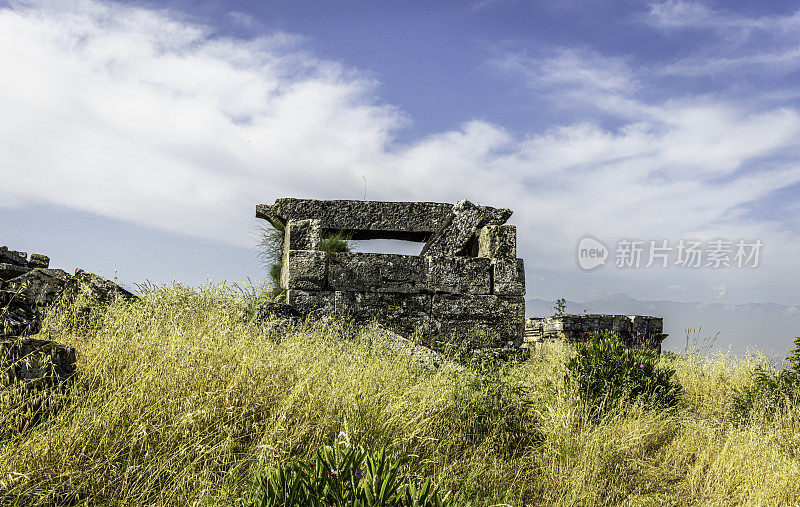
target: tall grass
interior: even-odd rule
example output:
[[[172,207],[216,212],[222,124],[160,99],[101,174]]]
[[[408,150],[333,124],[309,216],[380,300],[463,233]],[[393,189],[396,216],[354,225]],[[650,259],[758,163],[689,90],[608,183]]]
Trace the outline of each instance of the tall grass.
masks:
[[[707,358],[693,352],[661,360],[670,361],[685,391],[680,409],[668,415],[636,406],[609,412],[599,422],[589,419],[563,381],[566,362],[574,351],[560,342],[536,349],[524,363],[429,372],[407,357],[388,354],[372,343],[369,330],[340,322],[324,325],[307,324],[292,330],[253,322],[257,295],[222,286],[193,289],[178,286],[147,289],[139,302],[114,304],[104,312],[77,312],[69,306],[52,312],[41,334],[78,349],[78,373],[69,389],[48,405],[52,413],[34,425],[0,433],[0,495],[9,503],[111,505],[236,505],[252,476],[269,466],[296,459],[309,460],[319,445],[347,441],[371,448],[386,447],[407,479],[428,479],[474,505],[591,505],[800,504],[800,411],[792,406],[769,418],[756,415],[745,424],[734,424],[730,418],[733,392],[748,385],[757,360],[738,362],[723,356]],[[20,428],[26,399],[8,388],[0,399],[0,428]]]

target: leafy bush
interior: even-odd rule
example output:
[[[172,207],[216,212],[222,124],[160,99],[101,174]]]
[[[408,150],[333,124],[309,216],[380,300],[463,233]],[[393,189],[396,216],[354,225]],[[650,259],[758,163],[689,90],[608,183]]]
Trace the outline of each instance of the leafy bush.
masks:
[[[253,487],[249,497],[241,499],[245,505],[262,507],[323,506],[338,507],[351,506],[368,507],[375,506],[398,507],[444,507],[455,505],[449,497],[440,495],[438,488],[433,488],[429,478],[420,488],[413,484],[405,484],[398,479],[399,464],[388,459],[383,448],[376,457],[371,456],[360,446],[347,445],[323,446],[316,453],[316,459],[308,463],[292,462],[268,470],[266,475],[257,475],[253,481]]]
[[[784,366],[779,372],[775,373],[763,365],[758,365],[753,373],[753,384],[734,393],[732,412],[732,419],[738,423],[742,423],[750,419],[754,412],[759,410],[769,419],[780,409],[800,404],[800,336],[794,340],[795,347],[787,357],[788,367]]]
[[[616,332],[607,330],[590,333],[588,342],[576,344],[577,355],[569,360],[566,365],[565,383],[575,387],[579,397],[586,405],[595,409],[597,413],[602,412],[616,402],[624,403],[640,399],[647,408],[669,408],[677,405],[683,390],[677,379],[673,379],[675,371],[670,368],[658,365],[659,359],[657,352],[650,350],[640,350],[627,348]]]

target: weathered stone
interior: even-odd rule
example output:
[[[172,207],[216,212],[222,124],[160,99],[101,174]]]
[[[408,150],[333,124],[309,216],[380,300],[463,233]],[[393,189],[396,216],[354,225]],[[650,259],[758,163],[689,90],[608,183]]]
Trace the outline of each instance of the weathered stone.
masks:
[[[431,370],[435,370],[441,367],[445,367],[455,371],[464,371],[465,367],[451,361],[448,361],[446,357],[427,347],[417,344],[393,331],[392,331],[377,323],[370,331],[370,337],[372,338],[374,346],[381,347],[394,353],[401,353],[411,355],[421,367]]]
[[[283,258],[283,265],[281,271],[281,283],[283,288],[288,289],[317,290],[324,290],[326,287],[326,261],[327,253],[320,251],[294,250],[289,250],[287,255]]]
[[[424,246],[420,255],[425,256],[454,256],[463,255],[469,242],[481,227],[488,225],[501,225],[514,213],[508,209],[499,209],[477,206],[466,200],[461,200],[453,207],[451,212]]]
[[[458,294],[491,294],[491,260],[486,258],[460,257],[426,257],[425,260],[428,291]]]
[[[18,266],[27,267],[27,254],[24,252],[13,251],[9,250],[6,246],[0,246],[0,264],[10,264]]]
[[[338,291],[361,291],[409,293],[425,291],[425,265],[422,258],[415,256],[383,254],[340,252],[328,254],[328,284],[330,289]]]
[[[481,228],[478,234],[478,249],[477,256],[491,258],[512,260],[516,258],[516,226],[510,225],[489,225]]]
[[[72,277],[64,271],[59,269],[54,269],[36,268],[6,282],[5,286],[6,290],[12,291],[18,293],[21,299],[25,300],[29,305],[44,306],[49,305],[56,301]]]
[[[321,241],[321,232],[320,221],[315,219],[307,219],[303,220],[290,220],[286,223],[284,231],[284,240],[283,244],[285,250],[317,250]]]
[[[457,340],[470,340],[476,337],[483,341],[483,346],[500,347],[512,342],[514,346],[520,346],[522,339],[525,307],[524,298],[520,296],[511,296],[507,297],[491,295],[470,296],[464,295],[438,294],[433,296],[432,303],[431,317],[438,327],[437,334],[450,335]]]
[[[370,239],[402,239],[416,241],[425,241],[438,227],[451,211],[453,204],[426,202],[390,202],[339,200],[328,201],[320,200],[285,198],[276,200],[274,205],[257,205],[256,210],[256,217],[268,220],[275,225],[284,225],[290,220],[318,219],[323,233],[342,231],[355,240]]]
[[[78,268],[75,272],[73,279],[70,284],[69,288],[81,290],[86,293],[96,301],[102,304],[108,304],[118,297],[127,300],[138,299],[135,295],[113,282],[97,275]]]
[[[492,259],[492,274],[493,294],[507,296],[525,296],[525,283],[524,264],[522,259],[506,260]]]
[[[572,343],[585,341],[589,336],[591,332],[609,330],[616,332],[628,347],[639,348],[647,348],[661,352],[661,343],[668,335],[663,333],[663,319],[658,317],[626,315],[585,314],[576,315],[569,314],[560,316],[530,318],[525,321],[525,343],[534,344],[549,340],[562,340]]]
[[[286,292],[286,303],[296,308],[302,316],[311,319],[318,319],[334,314],[334,293],[331,291],[310,291],[294,289],[288,289]]]
[[[44,255],[36,253],[32,253],[28,262],[29,267],[34,268],[49,268],[50,257]]]
[[[4,280],[9,280],[17,277],[29,271],[30,269],[24,266],[19,265],[10,263],[0,263],[0,282]]]
[[[418,332],[428,334],[431,329],[430,311],[431,307],[431,296],[423,294],[382,293],[370,292],[352,292],[336,291],[335,296],[335,314],[361,322],[374,320],[393,330],[408,335]]]
[[[20,338],[20,339],[0,341],[0,367],[2,384],[6,386],[19,382],[24,382],[27,387],[38,387],[51,385],[69,378],[75,371],[76,356],[74,347],[64,345],[53,341],[30,338]]]
[[[34,334],[40,330],[41,326],[41,319],[36,307],[29,304],[26,298],[22,297],[16,293],[11,291],[0,290],[0,339],[9,339],[15,337]]]
[[[265,302],[256,309],[255,321],[261,322],[276,318],[283,319],[294,319],[302,317],[300,311],[292,305],[274,302]]]

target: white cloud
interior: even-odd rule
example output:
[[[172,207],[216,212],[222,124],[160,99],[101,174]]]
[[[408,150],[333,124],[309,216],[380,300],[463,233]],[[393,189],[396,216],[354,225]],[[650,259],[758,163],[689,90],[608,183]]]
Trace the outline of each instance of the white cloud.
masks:
[[[682,292],[686,290],[683,286],[677,284],[673,284],[668,286],[667,285],[667,289],[673,291],[677,291]]]
[[[520,255],[530,259],[529,276],[536,278],[535,269],[574,269],[574,243],[587,233],[608,241],[622,236],[655,239],[697,236],[763,239],[775,262],[797,258],[800,246],[779,217],[748,218],[746,206],[800,180],[795,141],[800,135],[800,114],[790,107],[759,109],[711,97],[645,100],[643,72],[624,57],[606,58],[592,51],[566,49],[538,58],[523,54],[498,55],[494,63],[560,103],[595,107],[622,123],[617,129],[606,128],[594,121],[564,121],[546,131],[516,135],[499,125],[477,120],[402,145],[394,142],[394,134],[408,122],[401,111],[376,99],[375,83],[357,72],[308,53],[297,35],[281,34],[249,40],[215,36],[209,28],[188,22],[175,13],[85,1],[75,4],[44,4],[0,10],[0,61],[4,62],[4,77],[0,82],[0,172],[0,208],[50,202],[157,228],[249,248],[254,205],[285,196],[325,198],[362,198],[365,178],[370,199],[455,201],[462,198],[516,209],[512,222],[519,225]]]
[[[782,15],[748,17],[725,11],[710,8],[702,2],[671,1],[650,3],[648,15],[644,19],[645,23],[668,32],[690,29],[696,30],[712,35],[717,42],[699,50],[690,56],[654,70],[661,74],[685,77],[717,76],[721,73],[733,73],[739,76],[751,72],[785,75],[794,72],[800,65],[800,10]]]

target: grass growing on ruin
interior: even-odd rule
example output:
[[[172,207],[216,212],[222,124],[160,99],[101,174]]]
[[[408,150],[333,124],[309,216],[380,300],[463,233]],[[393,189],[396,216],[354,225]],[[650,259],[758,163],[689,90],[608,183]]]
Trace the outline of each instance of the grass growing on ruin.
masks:
[[[254,476],[268,467],[293,460],[310,460],[320,445],[346,441],[372,449],[386,448],[406,481],[431,479],[445,491],[453,490],[461,505],[591,505],[800,504],[800,410],[791,406],[771,415],[757,413],[743,424],[732,421],[733,393],[750,385],[757,359],[737,363],[721,355],[710,359],[691,353],[668,359],[684,389],[682,406],[670,415],[637,407],[610,411],[599,422],[589,419],[564,383],[565,363],[575,352],[559,343],[536,350],[524,364],[428,372],[404,356],[388,355],[371,346],[370,331],[340,323],[289,330],[252,323],[257,294],[222,286],[197,290],[178,286],[149,289],[138,303],[117,303],[102,314],[62,309],[50,317],[41,336],[72,345],[78,350],[79,372],[71,389],[49,405],[61,408],[36,426],[17,431],[25,416],[20,396],[6,390],[0,400],[0,498],[39,499],[41,504],[132,505],[236,505]]]

